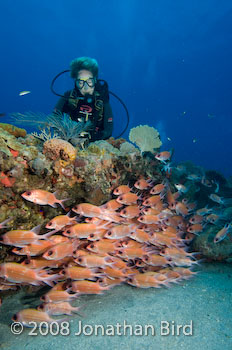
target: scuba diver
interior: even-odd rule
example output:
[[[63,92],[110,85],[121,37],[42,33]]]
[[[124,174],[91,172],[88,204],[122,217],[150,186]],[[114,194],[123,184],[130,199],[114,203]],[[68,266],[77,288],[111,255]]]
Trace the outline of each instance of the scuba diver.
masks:
[[[60,113],[67,113],[73,121],[91,122],[89,127],[82,137],[80,135],[80,142],[83,142],[83,137],[88,142],[86,143],[111,137],[113,129],[113,115],[109,100],[109,94],[107,81],[102,80],[98,80],[98,64],[95,59],[87,57],[81,57],[71,61],[70,66],[70,76],[75,80],[75,85],[73,89],[65,92],[63,96],[58,101],[53,111],[53,114]]]

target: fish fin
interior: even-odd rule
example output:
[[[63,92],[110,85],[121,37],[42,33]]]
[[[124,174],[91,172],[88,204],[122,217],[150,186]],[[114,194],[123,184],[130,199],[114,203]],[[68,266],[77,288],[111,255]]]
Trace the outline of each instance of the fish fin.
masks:
[[[36,226],[32,229],[30,230],[33,231],[35,234],[39,234],[40,230],[42,225],[41,224]]]
[[[59,229],[57,230],[53,230],[48,232],[44,234],[39,237],[41,239],[46,239],[52,235],[60,231]]]
[[[63,205],[63,201],[64,202],[71,199],[72,198],[68,198],[61,200],[57,200],[57,204],[58,202],[65,211],[65,206]]]

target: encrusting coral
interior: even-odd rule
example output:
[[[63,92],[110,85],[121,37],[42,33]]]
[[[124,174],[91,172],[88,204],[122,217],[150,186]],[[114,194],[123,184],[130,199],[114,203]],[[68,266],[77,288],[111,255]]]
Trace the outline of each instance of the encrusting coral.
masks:
[[[145,152],[154,152],[155,149],[159,149],[161,147],[162,143],[160,139],[160,136],[158,131],[152,127],[150,127],[147,125],[141,125],[131,129],[129,135],[129,140],[137,145],[142,153]]]
[[[4,123],[0,123],[0,128],[5,130],[11,134],[12,135],[16,137],[25,137],[27,133],[26,130],[15,126],[11,124]]]

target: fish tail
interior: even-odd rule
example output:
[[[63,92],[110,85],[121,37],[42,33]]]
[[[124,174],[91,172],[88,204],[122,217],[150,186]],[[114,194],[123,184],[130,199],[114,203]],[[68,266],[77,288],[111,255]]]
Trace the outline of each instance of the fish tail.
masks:
[[[5,225],[13,219],[13,217],[11,217],[7,219],[1,223],[0,224],[0,228],[5,228],[9,226]]]
[[[87,304],[82,304],[81,306],[75,307],[72,308],[72,312],[76,313],[80,316],[84,318],[87,316],[82,312],[80,312],[80,308],[81,309],[87,306]]]
[[[70,198],[66,198],[62,200],[57,200],[57,204],[58,202],[65,211],[65,205],[64,207],[63,202],[68,201],[66,200],[70,200]]]
[[[42,281],[48,285],[52,287],[54,287],[55,284],[54,283],[57,279],[61,277],[59,274],[54,274],[56,275],[53,275],[45,277],[41,276],[40,279],[40,281]]]

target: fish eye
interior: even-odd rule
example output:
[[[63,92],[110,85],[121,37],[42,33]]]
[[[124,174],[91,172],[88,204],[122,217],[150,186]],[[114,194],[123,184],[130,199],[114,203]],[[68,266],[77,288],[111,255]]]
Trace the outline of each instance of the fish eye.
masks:
[[[108,235],[112,235],[112,232],[110,231],[109,230]]]
[[[82,258],[78,258],[78,261],[81,262],[84,260]]]
[[[92,244],[91,243],[90,248],[94,248],[94,244]]]
[[[89,237],[93,238],[94,236],[93,232],[92,234],[89,235]]]
[[[50,252],[49,250],[47,254],[49,255],[47,256],[51,256],[53,253],[53,252],[51,249]]]
[[[131,282],[132,284],[132,280],[133,281],[131,277],[130,279],[129,277],[128,282]]]
[[[123,200],[122,196],[121,196],[117,199],[122,200]]]
[[[139,218],[140,221],[144,221],[144,218],[142,217]]]
[[[150,258],[146,255],[144,258],[145,261],[148,261],[149,259]]]
[[[69,228],[66,232],[66,233],[71,234],[71,230]]]
[[[12,320],[17,321],[17,314],[14,314],[12,318]]]
[[[126,209],[122,210],[122,214],[126,214],[126,210],[124,210]]]
[[[28,196],[32,195],[31,194],[31,191],[27,191],[26,194]]]
[[[24,260],[25,265],[26,264],[29,264],[31,262],[29,261],[31,260],[28,259]]]
[[[49,226],[53,225],[52,224],[52,222],[50,222],[46,225]]]
[[[63,275],[65,275],[65,270],[61,270],[63,271],[59,272]]]
[[[43,295],[40,299],[43,301],[47,300],[46,299],[45,295],[44,297]]]
[[[123,254],[123,252],[119,250],[118,253],[119,254]]]
[[[40,310],[44,310],[45,306],[43,305],[41,305],[37,308]]]
[[[115,189],[115,192],[118,193],[120,191],[117,189]]]

